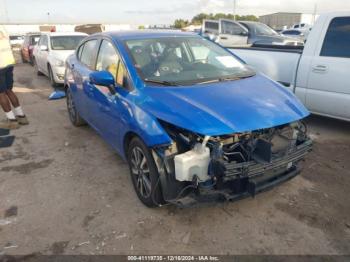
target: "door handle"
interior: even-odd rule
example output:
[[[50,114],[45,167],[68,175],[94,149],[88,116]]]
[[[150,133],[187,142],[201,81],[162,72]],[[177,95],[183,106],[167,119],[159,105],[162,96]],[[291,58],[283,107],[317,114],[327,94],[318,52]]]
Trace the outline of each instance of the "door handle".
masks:
[[[324,73],[328,71],[328,67],[325,65],[316,65],[312,67],[312,71],[316,73]]]
[[[220,39],[225,40],[229,39],[226,37],[220,37]]]

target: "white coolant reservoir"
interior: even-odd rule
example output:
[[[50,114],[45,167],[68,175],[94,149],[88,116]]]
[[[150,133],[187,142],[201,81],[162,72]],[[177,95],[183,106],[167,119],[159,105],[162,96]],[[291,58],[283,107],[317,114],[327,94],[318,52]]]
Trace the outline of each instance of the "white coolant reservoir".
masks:
[[[199,178],[201,182],[205,181],[209,179],[208,173],[208,169],[210,158],[210,152],[209,148],[204,144],[206,143],[201,144],[197,143],[193,149],[182,154],[176,155],[174,159],[175,165],[175,175],[177,180],[182,181],[192,181],[194,174]]]

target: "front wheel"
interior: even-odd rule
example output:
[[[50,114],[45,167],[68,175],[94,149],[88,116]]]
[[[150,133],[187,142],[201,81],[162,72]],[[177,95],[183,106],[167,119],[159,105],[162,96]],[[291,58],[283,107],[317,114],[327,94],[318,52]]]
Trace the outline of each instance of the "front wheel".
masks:
[[[85,120],[80,116],[76,109],[72,95],[70,88],[67,88],[66,92],[66,96],[67,108],[70,120],[74,126],[82,126],[86,124]]]
[[[52,69],[50,65],[48,65],[48,71],[50,83],[53,88],[57,87],[58,85],[55,80],[54,77],[54,75]]]
[[[133,184],[138,197],[142,203],[149,207],[155,207],[160,205],[164,203],[162,195],[160,181],[158,171],[151,153],[150,149],[144,144],[142,140],[136,137],[131,140],[129,145],[127,155],[129,167]]]

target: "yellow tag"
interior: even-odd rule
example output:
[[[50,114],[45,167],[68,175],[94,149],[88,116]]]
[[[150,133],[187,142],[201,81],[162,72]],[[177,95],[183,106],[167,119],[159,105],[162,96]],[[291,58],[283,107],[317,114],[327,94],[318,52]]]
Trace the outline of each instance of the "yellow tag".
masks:
[[[0,28],[0,68],[3,68],[9,65],[11,65],[15,64],[15,60],[13,55],[9,40],[9,38],[5,31],[1,26]]]

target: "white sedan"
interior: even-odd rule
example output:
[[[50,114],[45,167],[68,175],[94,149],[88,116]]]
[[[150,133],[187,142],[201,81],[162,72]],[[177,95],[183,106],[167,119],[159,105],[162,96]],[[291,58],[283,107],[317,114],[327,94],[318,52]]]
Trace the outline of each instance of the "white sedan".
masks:
[[[33,62],[36,70],[39,75],[43,74],[49,77],[52,86],[54,87],[64,82],[65,62],[66,58],[74,52],[76,47],[88,34],[76,32],[68,33],[54,33],[42,33],[38,42],[34,49],[33,54]]]

